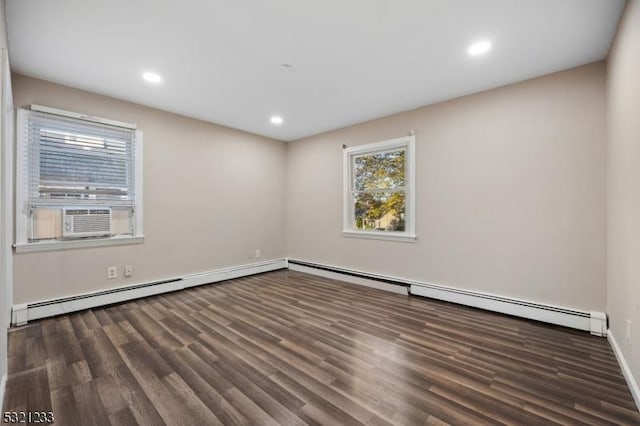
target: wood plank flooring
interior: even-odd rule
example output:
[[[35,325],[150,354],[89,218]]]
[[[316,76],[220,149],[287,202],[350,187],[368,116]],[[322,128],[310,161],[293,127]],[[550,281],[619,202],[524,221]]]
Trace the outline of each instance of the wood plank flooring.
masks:
[[[422,298],[402,296],[291,271],[283,270],[34,322],[9,332],[9,375],[4,406],[7,411],[53,411],[58,425],[278,425],[326,424],[335,425],[511,424],[516,425],[564,424],[569,425],[640,424],[640,418],[607,340],[580,332]]]

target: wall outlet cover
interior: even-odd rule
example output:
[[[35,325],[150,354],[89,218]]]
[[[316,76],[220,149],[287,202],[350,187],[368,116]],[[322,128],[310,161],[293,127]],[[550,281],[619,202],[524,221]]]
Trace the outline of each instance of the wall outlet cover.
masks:
[[[113,279],[117,278],[117,266],[107,267],[107,278],[109,279]]]

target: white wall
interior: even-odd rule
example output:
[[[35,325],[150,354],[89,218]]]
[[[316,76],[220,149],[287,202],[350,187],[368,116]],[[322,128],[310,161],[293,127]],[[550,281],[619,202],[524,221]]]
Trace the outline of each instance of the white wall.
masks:
[[[629,0],[608,60],[607,87],[608,102],[607,107],[608,128],[607,177],[608,248],[607,305],[611,330],[636,380],[640,380],[640,0]],[[632,323],[632,340],[628,341],[626,335],[626,323],[629,319]]]
[[[600,62],[578,68],[357,125],[291,143],[287,150],[287,250],[289,258],[305,260],[574,308],[601,311],[605,309],[606,250],[605,203],[605,64]],[[408,243],[344,238],[341,233],[342,205],[342,143],[350,146],[364,144],[406,135],[412,129],[416,129],[417,203],[417,243]]]
[[[14,104],[18,107],[33,103],[137,124],[144,133],[144,244],[135,245],[20,254],[14,255],[15,284],[14,289],[14,303],[25,303],[125,285],[158,280],[225,267],[284,257],[285,151],[285,143],[247,133],[28,77],[13,75]],[[119,279],[107,281],[106,268],[111,265],[119,266]],[[133,264],[134,278],[122,278],[122,269],[125,264]],[[253,260],[255,249],[262,249],[262,258]]]
[[[11,300],[12,296],[11,289],[11,274],[10,247],[4,243],[10,239],[11,229],[6,228],[5,205],[5,199],[12,196],[4,191],[7,171],[4,166],[4,158],[10,142],[5,137],[6,124],[4,113],[6,90],[10,88],[4,83],[9,77],[5,71],[2,58],[6,56],[7,42],[6,34],[5,5],[4,0],[0,0],[0,106],[1,121],[0,130],[0,175],[0,292],[0,409],[2,405],[2,401],[4,380],[7,373],[7,329],[9,325]]]

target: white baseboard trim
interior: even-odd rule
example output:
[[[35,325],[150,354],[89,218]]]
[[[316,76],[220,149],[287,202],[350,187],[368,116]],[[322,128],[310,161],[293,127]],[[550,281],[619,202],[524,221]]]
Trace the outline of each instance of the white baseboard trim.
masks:
[[[0,413],[4,413],[4,405],[3,407],[7,377],[6,373],[5,375],[4,374],[0,379]]]
[[[627,383],[634,400],[639,411],[640,411],[640,387],[638,383],[634,377],[628,364],[611,330],[608,330],[607,337],[611,347],[621,368],[624,377]]]
[[[187,288],[280,269],[287,268],[286,258],[225,268],[164,280],[159,282],[147,283],[121,287],[97,292],[76,295],[69,297],[16,305],[12,306],[12,325],[23,325],[32,320],[59,315],[81,310],[112,304]]]
[[[320,269],[316,267],[303,265],[290,261],[288,264],[288,269],[311,274],[327,278],[334,279],[386,291],[404,295],[408,295],[408,286],[392,284],[376,280],[334,271],[326,269]],[[356,271],[351,271],[352,273],[356,273]]]

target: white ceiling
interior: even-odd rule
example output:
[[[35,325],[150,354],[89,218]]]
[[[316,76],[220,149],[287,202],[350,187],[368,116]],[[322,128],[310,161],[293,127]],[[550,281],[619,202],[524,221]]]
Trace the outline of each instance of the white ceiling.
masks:
[[[192,0],[170,1],[146,0],[6,0],[10,59],[15,72],[209,121],[282,140],[293,140],[363,121],[596,61],[606,58],[625,0]],[[469,57],[466,51],[471,42],[481,39],[490,39],[494,48],[483,57]],[[163,76],[163,84],[154,87],[141,79],[141,73],[150,70]],[[268,121],[274,114],[282,115],[285,123],[278,127]],[[293,73],[280,69],[282,63],[295,65]]]

